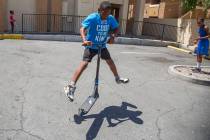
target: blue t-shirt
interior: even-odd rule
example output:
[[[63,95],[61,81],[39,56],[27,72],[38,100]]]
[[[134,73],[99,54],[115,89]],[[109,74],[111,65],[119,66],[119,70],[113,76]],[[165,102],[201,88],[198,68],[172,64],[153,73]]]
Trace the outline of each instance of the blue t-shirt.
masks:
[[[91,46],[87,46],[88,48],[97,49],[97,45],[95,44],[106,44],[102,46],[104,47],[102,48],[106,47],[107,38],[109,35],[109,31],[115,29],[119,26],[115,18],[111,15],[108,16],[106,20],[102,20],[99,13],[92,13],[82,22],[82,26],[86,29],[87,29],[87,33],[86,40],[90,41],[94,44]]]

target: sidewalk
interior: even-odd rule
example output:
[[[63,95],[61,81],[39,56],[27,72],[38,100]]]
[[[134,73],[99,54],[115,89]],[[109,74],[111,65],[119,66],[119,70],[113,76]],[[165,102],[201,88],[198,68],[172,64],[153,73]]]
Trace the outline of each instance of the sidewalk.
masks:
[[[80,36],[78,35],[58,35],[52,34],[54,35],[44,34],[4,34],[3,37],[5,39],[20,39],[35,40],[39,40],[54,41],[58,41],[75,42],[80,42],[82,41]],[[127,37],[117,37],[115,43],[118,44],[122,44],[137,45],[154,46],[163,47],[167,47],[168,45],[175,44],[175,42],[165,41],[149,39],[130,38]]]
[[[151,46],[162,47],[167,47],[171,49],[175,49],[175,50],[190,54],[192,54],[194,47],[179,43],[175,42],[168,41],[164,41],[152,39],[146,39],[123,37],[117,37],[115,41],[116,44],[120,44],[137,45]],[[20,39],[33,40],[37,40],[54,41],[73,42],[81,42],[82,40],[80,36],[78,35],[68,35],[50,34],[2,34],[1,36],[0,34],[0,39]],[[205,57],[205,59],[210,59],[210,57]]]

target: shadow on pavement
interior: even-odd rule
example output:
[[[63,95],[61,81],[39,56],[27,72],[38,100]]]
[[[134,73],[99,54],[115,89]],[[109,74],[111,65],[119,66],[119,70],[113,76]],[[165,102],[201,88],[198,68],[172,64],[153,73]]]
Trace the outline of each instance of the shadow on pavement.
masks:
[[[129,108],[133,109],[137,109],[138,108],[134,105],[130,104],[126,102],[122,102],[121,106],[111,106],[107,107],[98,114],[95,114],[83,116],[74,115],[74,119],[77,124],[81,124],[83,120],[84,121],[86,121],[88,119],[95,119],[89,129],[86,135],[86,140],[93,140],[97,135],[102,125],[104,120],[106,119],[108,123],[108,127],[114,127],[121,123],[122,123],[129,120],[136,124],[143,124],[143,120],[140,118],[138,117],[143,113],[140,111],[134,111],[129,109]]]

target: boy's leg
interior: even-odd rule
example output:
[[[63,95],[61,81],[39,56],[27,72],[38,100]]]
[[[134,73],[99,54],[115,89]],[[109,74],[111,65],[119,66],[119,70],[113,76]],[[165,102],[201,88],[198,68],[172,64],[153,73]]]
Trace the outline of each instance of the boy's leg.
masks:
[[[109,67],[115,77],[116,82],[119,83],[126,83],[130,80],[127,78],[123,78],[119,76],[116,66],[114,62],[111,58],[110,54],[107,48],[106,48],[102,50],[101,55],[102,59],[105,59],[107,64],[108,64]]]
[[[110,68],[115,77],[115,79],[118,84],[123,83],[128,83],[129,81],[129,79],[128,78],[124,78],[120,77],[117,71],[116,65],[114,63],[112,59],[107,59],[106,61]]]
[[[202,57],[201,55],[197,55],[197,65],[195,70],[193,71],[197,72],[201,72],[201,69]]]
[[[11,22],[11,30],[13,34],[14,32],[14,24],[15,23]]]
[[[75,85],[76,83],[84,70],[85,70],[88,65],[89,62],[87,61],[82,61],[79,66],[76,70],[72,78],[71,79],[72,83],[73,81]]]
[[[82,61],[79,66],[76,70],[72,77],[70,82],[69,85],[68,85],[64,87],[64,91],[69,99],[71,100],[69,101],[73,101],[74,99],[74,93],[76,89],[76,83],[79,78],[84,70],[85,70],[88,65],[88,62],[86,61]]]
[[[197,58],[197,68],[199,68],[200,70],[202,61],[202,56],[200,55],[198,55]]]
[[[107,59],[106,62],[108,65],[110,69],[115,77],[119,77],[116,66],[113,61],[112,59]]]
[[[94,57],[96,53],[88,49],[85,49],[83,57],[83,61],[81,62],[79,66],[74,73],[69,84],[70,85],[65,86],[64,89],[64,90],[71,102],[72,101],[74,100],[74,93],[76,89],[76,84],[83,71],[85,70],[88,65],[89,61],[90,63],[93,57]]]

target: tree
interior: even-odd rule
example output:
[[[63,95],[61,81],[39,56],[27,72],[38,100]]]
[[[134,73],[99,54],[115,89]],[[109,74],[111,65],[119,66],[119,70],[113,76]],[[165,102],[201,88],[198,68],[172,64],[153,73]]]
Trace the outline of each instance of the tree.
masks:
[[[186,12],[196,8],[198,1],[199,0],[182,0],[182,6]]]
[[[203,2],[202,3],[205,9],[206,10],[210,8],[210,0],[202,0]]]
[[[182,7],[183,7],[185,12],[187,12],[196,8],[196,6],[200,6],[204,7],[205,11],[205,14],[207,14],[207,11],[210,7],[210,0],[182,0]]]

